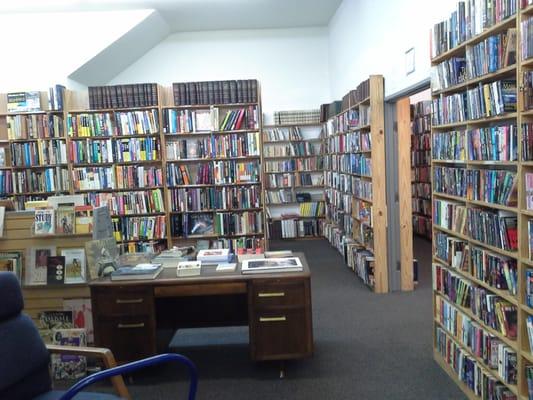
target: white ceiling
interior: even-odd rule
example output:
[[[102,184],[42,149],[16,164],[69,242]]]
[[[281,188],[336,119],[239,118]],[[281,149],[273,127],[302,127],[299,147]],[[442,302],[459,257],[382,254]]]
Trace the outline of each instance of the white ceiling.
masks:
[[[244,29],[281,28],[327,25],[342,0],[151,0],[110,0],[106,1],[98,0],[8,0],[0,2],[0,13],[13,12],[48,12],[77,11],[101,11],[127,9],[153,9],[159,12],[172,31],[194,31],[209,30]]]

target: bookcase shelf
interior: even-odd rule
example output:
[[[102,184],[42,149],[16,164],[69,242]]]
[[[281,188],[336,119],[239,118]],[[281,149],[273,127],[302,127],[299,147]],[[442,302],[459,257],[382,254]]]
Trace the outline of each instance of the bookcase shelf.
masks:
[[[495,35],[503,35],[507,38],[516,32],[516,49],[506,49],[516,54],[513,64],[445,89],[432,91],[435,113],[440,95],[459,94],[480,85],[499,81],[512,82],[505,88],[505,113],[480,119],[468,119],[457,123],[432,125],[432,145],[438,136],[439,140],[454,140],[444,139],[446,131],[463,131],[465,160],[447,160],[437,159],[436,152],[432,153],[431,172],[434,186],[453,180],[453,174],[460,174],[457,170],[441,169],[453,167],[464,169],[465,177],[477,171],[500,171],[510,173],[516,193],[511,206],[472,199],[471,193],[465,190],[450,190],[450,193],[463,193],[466,197],[449,195],[432,190],[432,206],[436,208],[436,202],[443,200],[450,211],[455,225],[468,221],[463,232],[447,229],[433,222],[433,294],[434,318],[433,322],[434,358],[470,399],[480,399],[468,385],[466,375],[473,371],[474,365],[480,366],[487,377],[507,390],[509,398],[528,399],[528,378],[527,369],[533,362],[528,336],[527,319],[532,310],[526,305],[528,284],[526,272],[533,268],[533,262],[527,259],[529,253],[528,220],[533,217],[533,211],[526,209],[526,184],[525,173],[533,162],[522,159],[524,139],[522,125],[526,118],[533,115],[532,111],[523,111],[523,71],[533,67],[531,60],[522,60],[522,48],[521,21],[533,12],[533,5],[520,10],[517,0],[517,12],[462,43],[432,59],[433,69],[443,62],[454,63],[453,57],[466,58],[466,69],[470,61],[467,54],[471,47]],[[490,335],[502,351],[495,355],[496,361],[505,366],[504,370],[492,369],[465,344],[440,322],[439,310],[442,305],[442,298],[463,316],[475,322],[483,334]],[[476,129],[514,125],[513,150],[517,153],[496,157],[507,159],[500,161],[488,161],[472,160],[469,149],[477,145],[474,141]],[[461,349],[460,359],[469,359],[474,362],[463,374],[448,365],[445,358],[447,350],[442,347],[443,333]],[[470,298],[456,301],[448,296],[445,288],[437,282],[443,277],[435,271],[446,271],[444,276],[455,276],[464,287]],[[470,305],[473,301],[486,303],[477,310],[486,310],[488,304],[502,311],[496,312],[504,327],[496,329],[484,322]],[[467,105],[474,109],[483,103],[501,101],[490,96],[476,100],[473,96],[465,100],[464,111],[468,114]],[[496,190],[485,181],[478,185],[485,184],[479,190],[482,199],[488,199],[487,192]],[[507,380],[503,375],[512,368],[516,368],[516,382]],[[489,258],[493,262],[490,277],[481,267]],[[437,182],[436,167],[442,175],[448,174],[441,183]],[[501,332],[516,331],[516,339],[512,339]],[[492,245],[474,239],[488,236]],[[476,54],[477,62],[487,62],[487,57]],[[481,230],[490,229],[494,236],[480,234]],[[509,107],[516,95],[516,112]],[[508,52],[500,65],[506,65]],[[500,50],[504,51],[505,40],[503,38]],[[493,144],[499,131],[490,138]],[[446,254],[449,259],[445,260],[439,255]],[[447,219],[443,224],[447,226],[452,219]],[[443,248],[449,245],[448,252]],[[436,30],[443,26],[436,25]]]
[[[323,173],[321,166],[323,162],[323,122],[310,122],[308,123],[283,123],[263,126],[262,134],[265,184],[265,202],[268,218],[268,229],[267,234],[269,239],[290,239],[322,236],[323,211],[324,199],[323,194],[318,191],[323,191],[323,177],[317,175]],[[284,163],[296,165],[297,170],[287,171],[267,171],[269,163],[279,164]],[[312,113],[312,111],[286,111],[282,112],[274,112],[274,115],[285,113],[292,115],[291,119],[275,120],[279,122],[286,122],[292,120],[303,120],[303,113]],[[296,164],[302,161],[307,164],[304,168],[299,168]],[[307,196],[307,201],[299,200],[297,196]],[[268,183],[275,187],[269,187]],[[303,215],[309,213],[314,215]]]
[[[356,90],[349,92],[342,100],[343,109],[330,117],[327,124],[325,172],[326,214],[325,235],[333,246],[341,252],[349,265],[368,287],[377,293],[389,292],[386,225],[388,220],[386,205],[384,116],[383,107],[384,85],[383,76],[373,74],[369,79],[361,83]]]

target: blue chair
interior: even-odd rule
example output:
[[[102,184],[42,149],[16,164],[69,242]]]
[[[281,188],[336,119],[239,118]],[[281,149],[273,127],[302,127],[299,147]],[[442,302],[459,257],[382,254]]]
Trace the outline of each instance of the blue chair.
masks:
[[[0,400],[89,400],[105,400],[130,399],[129,393],[120,374],[133,372],[146,367],[166,362],[175,361],[186,365],[190,375],[190,381],[188,399],[195,400],[197,385],[197,373],[194,364],[187,358],[178,354],[164,354],[117,366],[112,354],[108,349],[45,345],[31,319],[22,312],[24,305],[20,285],[14,274],[10,272],[0,272]],[[62,354],[74,354],[101,358],[106,368],[109,368],[89,376],[79,381],[67,391],[53,391],[49,372],[50,352]],[[81,392],[81,390],[94,383],[110,377],[113,385],[119,396],[89,392]]]

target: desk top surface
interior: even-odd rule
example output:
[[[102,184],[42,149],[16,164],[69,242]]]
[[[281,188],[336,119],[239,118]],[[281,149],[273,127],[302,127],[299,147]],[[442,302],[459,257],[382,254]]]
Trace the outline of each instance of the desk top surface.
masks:
[[[197,276],[181,277],[176,277],[176,268],[167,268],[162,271],[157,278],[152,279],[111,281],[110,277],[100,278],[89,283],[90,286],[108,286],[112,285],[117,286],[144,285],[162,286],[166,285],[193,284],[224,282],[243,282],[256,279],[278,279],[301,278],[306,278],[310,277],[310,271],[304,253],[296,252],[292,255],[299,258],[303,266],[303,271],[299,272],[266,273],[244,274],[241,273],[241,263],[237,264],[236,272],[216,272],[216,264],[212,265],[202,265],[201,274]]]

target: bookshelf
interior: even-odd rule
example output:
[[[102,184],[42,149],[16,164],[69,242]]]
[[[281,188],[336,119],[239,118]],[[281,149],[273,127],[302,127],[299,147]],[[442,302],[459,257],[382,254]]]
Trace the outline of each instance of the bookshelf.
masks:
[[[275,115],[282,113],[297,120],[307,121],[302,123],[287,123],[263,126],[263,143],[265,202],[268,219],[268,231],[269,239],[293,238],[304,239],[322,236],[322,227],[324,215],[323,148],[323,124],[318,121],[318,109],[315,113],[299,111],[289,112],[276,112]],[[308,114],[316,115],[315,122],[300,116]],[[277,169],[287,170],[281,173]]]
[[[65,127],[65,111],[62,103],[61,109],[53,109],[49,103],[48,91],[30,92],[39,99],[39,110],[32,111],[8,112],[7,94],[0,95],[0,150],[3,160],[0,170],[0,198],[12,198],[20,209],[26,200],[40,200],[52,195],[68,194],[70,190],[70,182],[68,174]]]
[[[413,233],[426,238],[431,239],[431,169],[431,101],[421,101],[413,105],[413,113],[411,143],[411,171],[412,193],[412,211]]]
[[[223,81],[175,83],[172,88],[166,88],[162,108],[162,143],[166,198],[169,205],[168,214],[168,228],[169,244],[178,245],[199,240],[209,241],[210,246],[252,249],[265,248],[265,228],[262,168],[263,163],[262,142],[262,117],[259,83],[255,80]]]
[[[328,118],[326,128],[327,149],[325,159],[326,213],[327,221],[324,227],[325,235],[328,239],[343,255],[348,264],[364,282],[376,293],[388,292],[387,238],[386,233],[387,219],[386,196],[385,164],[384,111],[383,101],[384,91],[384,81],[381,75],[372,75],[357,88],[346,95],[342,101],[341,112]],[[333,104],[329,109],[335,109]]]
[[[506,1],[504,6],[481,20],[467,25],[462,20],[464,2],[446,23],[460,27],[444,39],[447,31],[445,22],[435,25],[432,36],[432,160],[433,256],[434,358],[470,399],[487,398],[491,396],[524,400],[533,397],[527,393],[533,360],[528,333],[528,318],[533,310],[527,306],[528,270],[532,264],[529,255],[527,195],[527,175],[531,168],[526,149],[530,146],[525,124],[530,121],[521,88],[526,85],[524,74],[532,64],[521,54],[526,40],[531,40],[530,30],[525,36],[523,21],[529,18],[533,10],[532,5],[516,8],[517,2]],[[462,332],[474,332],[483,340],[468,342]],[[456,360],[465,367],[457,372],[449,358],[453,351]],[[471,13],[482,18],[487,12],[479,9]],[[480,377],[482,384],[476,386],[470,376]]]

